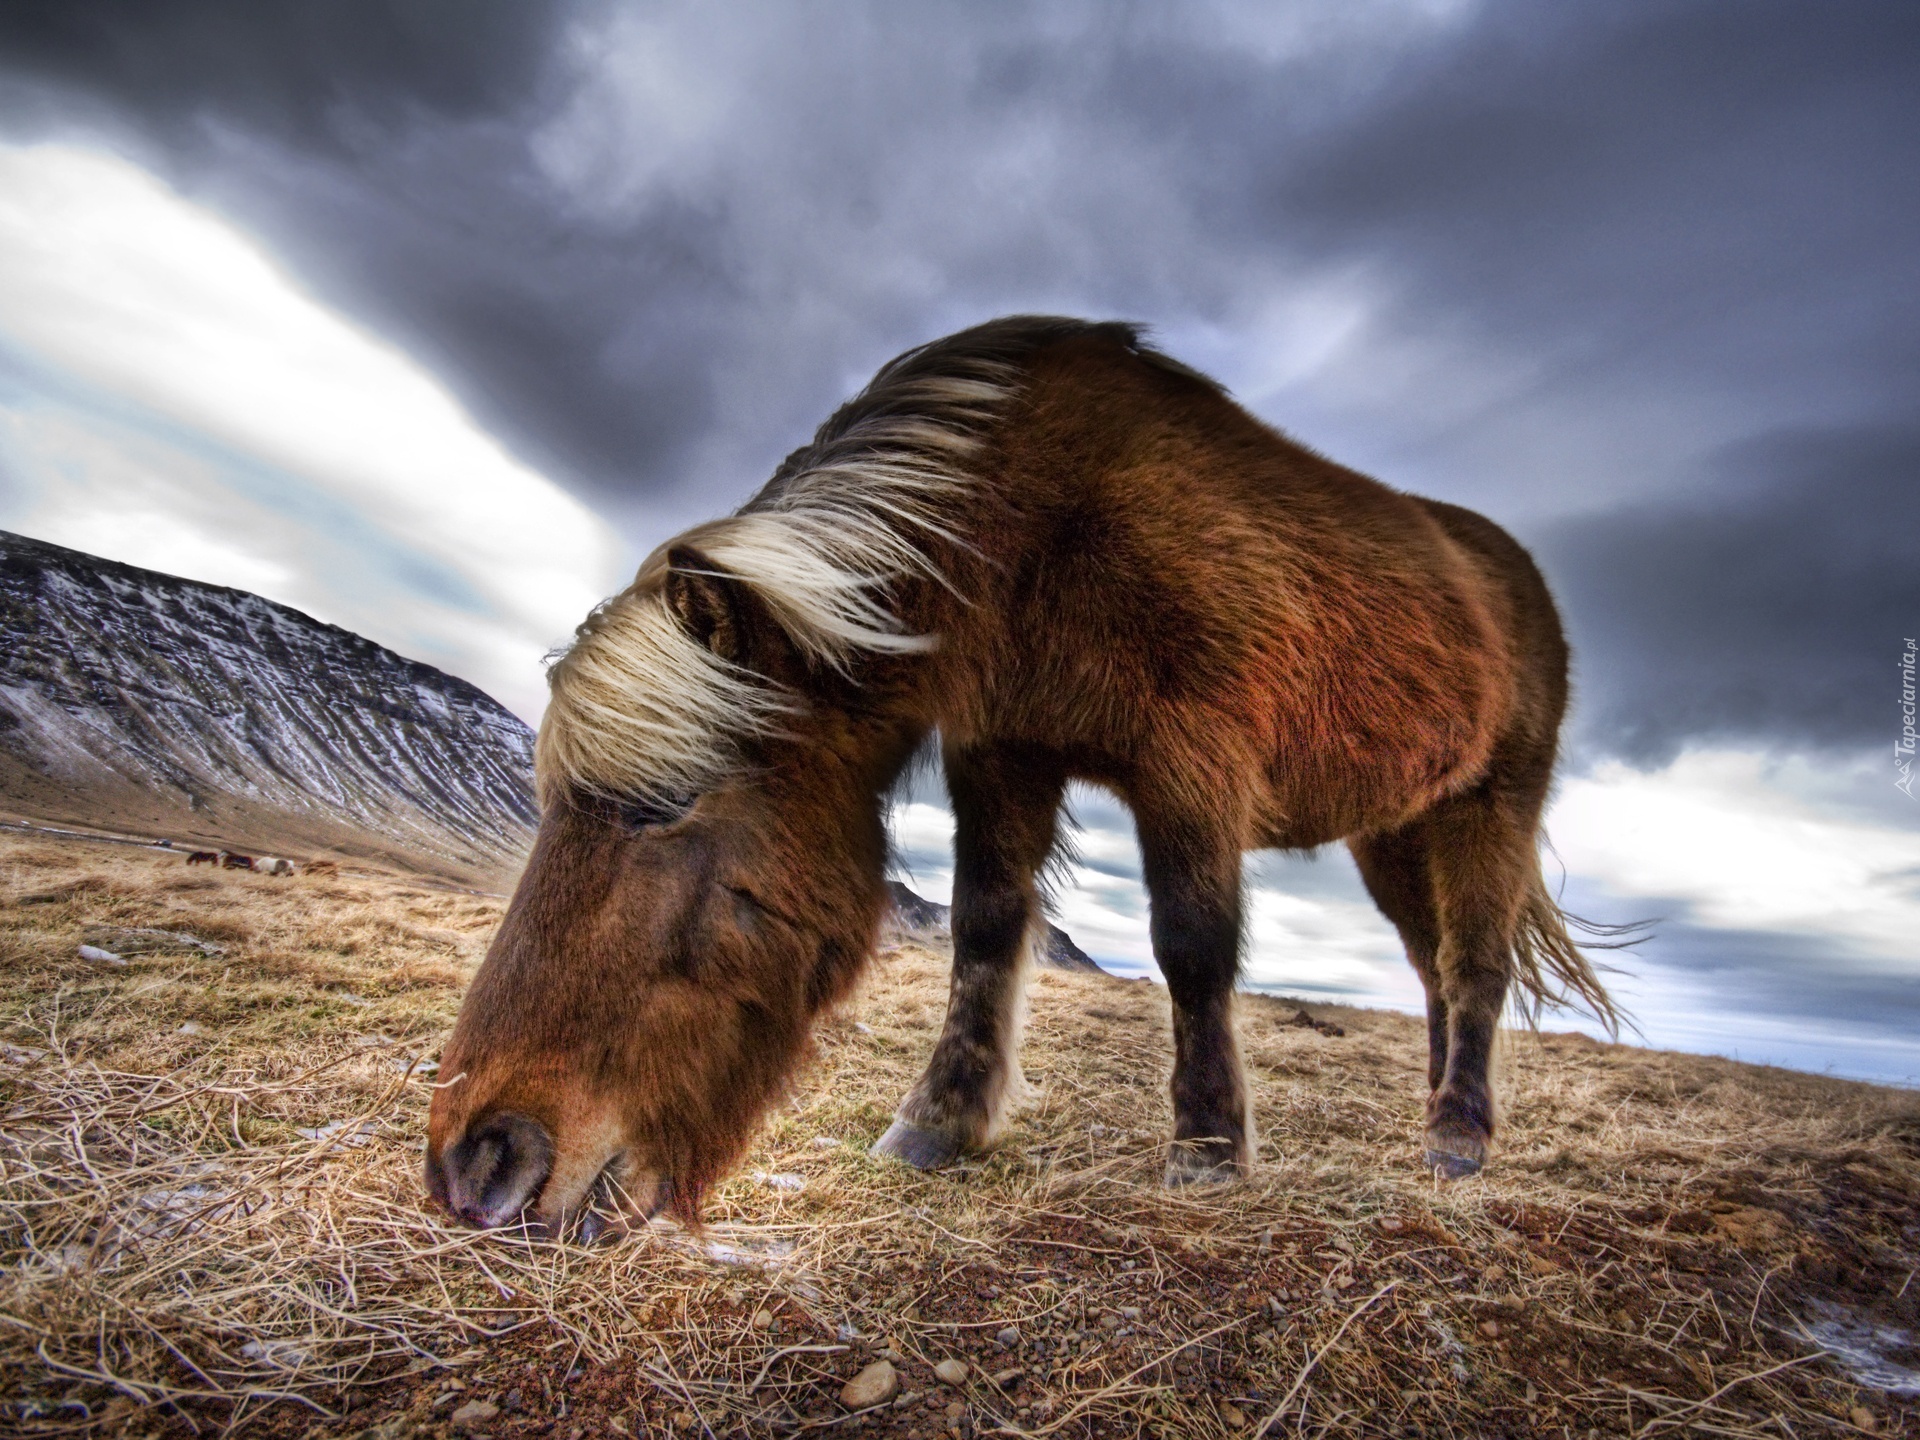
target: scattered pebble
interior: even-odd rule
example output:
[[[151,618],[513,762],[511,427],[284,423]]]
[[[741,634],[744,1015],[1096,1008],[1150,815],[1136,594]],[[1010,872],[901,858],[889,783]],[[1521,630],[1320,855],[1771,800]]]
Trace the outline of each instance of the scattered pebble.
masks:
[[[1247,1416],[1236,1406],[1230,1403],[1222,1402],[1218,1407],[1218,1412],[1223,1422],[1231,1429],[1237,1430],[1246,1428],[1249,1423]]]
[[[1480,1333],[1490,1339],[1499,1337],[1501,1333],[1501,1327],[1496,1319],[1488,1319],[1481,1322],[1478,1327]]]
[[[1853,1406],[1849,1413],[1849,1420],[1857,1428],[1871,1433],[1877,1429],[1877,1419],[1874,1414],[1863,1406]]]
[[[1110,1330],[1119,1328],[1123,1322],[1122,1316],[1118,1313],[1109,1311],[1102,1314],[1098,1320],[1102,1327]]]
[[[83,944],[78,947],[78,957],[91,962],[122,967],[128,965],[126,959],[117,953],[87,944]]]
[[[761,1308],[753,1314],[751,1321],[752,1328],[762,1331],[769,1330],[772,1326],[774,1318],[770,1311]]]
[[[885,1360],[876,1360],[864,1368],[844,1385],[840,1394],[841,1403],[851,1410],[861,1410],[890,1401],[899,1393],[900,1385],[898,1375],[892,1364]]]
[[[1143,1312],[1141,1308],[1137,1307],[1123,1307],[1121,1313],[1123,1317],[1129,1320],[1138,1320],[1142,1318]]]
[[[937,1379],[950,1386],[958,1386],[964,1383],[969,1373],[969,1367],[965,1362],[955,1358],[947,1358],[934,1366],[934,1373]]]
[[[1009,1326],[998,1331],[995,1337],[997,1343],[1003,1347],[1009,1347],[1018,1346],[1020,1339],[1020,1333],[1016,1327]]]
[[[188,1021],[178,1026],[178,1033],[193,1036],[204,1034],[206,1029],[198,1022]]]
[[[1008,1368],[995,1373],[991,1377],[991,1382],[995,1387],[1004,1391],[1013,1388],[1023,1376],[1024,1371],[1018,1368]]]

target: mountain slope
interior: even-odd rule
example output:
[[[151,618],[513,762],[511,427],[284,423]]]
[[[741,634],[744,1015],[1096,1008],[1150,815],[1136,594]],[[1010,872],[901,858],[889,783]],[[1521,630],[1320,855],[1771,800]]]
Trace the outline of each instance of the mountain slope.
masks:
[[[893,906],[891,920],[901,933],[924,939],[951,940],[951,907],[926,900],[900,881],[888,881],[887,886]],[[1106,971],[1076,945],[1068,933],[1056,924],[1047,922],[1047,945],[1034,957],[1037,964],[1050,968],[1106,975]]]
[[[499,884],[517,868],[537,819],[531,788],[531,731],[469,683],[256,595],[147,571],[0,531],[0,807],[25,818],[123,829],[236,848],[364,856],[477,883]]]

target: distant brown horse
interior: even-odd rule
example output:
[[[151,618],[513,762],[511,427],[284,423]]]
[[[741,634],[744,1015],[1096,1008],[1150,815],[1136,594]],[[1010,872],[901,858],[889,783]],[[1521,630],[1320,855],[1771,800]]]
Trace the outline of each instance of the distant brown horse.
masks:
[[[931,1168],[991,1143],[1020,1087],[1017,1048],[1027,950],[1042,922],[1034,880],[1057,844],[1056,817],[1070,779],[1107,787],[1132,807],[1152,906],[1151,939],[1175,1007],[1169,1183],[1233,1178],[1252,1158],[1252,1119],[1231,1021],[1242,929],[1242,852],[1347,841],[1374,900],[1398,928],[1429,996],[1428,1162],[1445,1177],[1479,1169],[1495,1128],[1488,1057],[1511,983],[1530,1007],[1571,994],[1610,1018],[1610,1003],[1543,885],[1535,844],[1565,698],[1566,650],[1546,586],[1520,546],[1479,515],[1391,490],[1288,441],[1124,325],[1017,316],[927,345],[893,360],[735,515],[698,526],[654,552],[629,588],[594,611],[551,673],[552,700],[536,748],[544,817],[528,867],[446,1047],[431,1111],[426,1180],[433,1195],[472,1224],[606,1227],[669,1205],[691,1219],[797,1066],[814,1016],[846,994],[869,956],[885,906],[886,796],[912,754],[937,730],[956,821],[953,983],[944,1034],[876,1151]]]
[[[221,859],[219,852],[209,851],[193,851],[187,856],[186,863],[189,866],[200,864],[217,865]]]
[[[232,870],[243,870],[250,871],[254,869],[254,858],[243,854],[231,853],[222,853],[221,858],[222,868]]]

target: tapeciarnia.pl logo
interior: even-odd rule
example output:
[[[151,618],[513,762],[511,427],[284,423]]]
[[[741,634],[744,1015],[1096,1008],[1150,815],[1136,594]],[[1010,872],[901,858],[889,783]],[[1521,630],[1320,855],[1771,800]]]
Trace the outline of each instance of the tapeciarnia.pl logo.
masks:
[[[1905,650],[1900,660],[1901,688],[1900,706],[1902,717],[1901,734],[1894,747],[1896,775],[1895,787],[1913,798],[1913,766],[1916,748],[1916,640],[1910,637],[1905,639]]]

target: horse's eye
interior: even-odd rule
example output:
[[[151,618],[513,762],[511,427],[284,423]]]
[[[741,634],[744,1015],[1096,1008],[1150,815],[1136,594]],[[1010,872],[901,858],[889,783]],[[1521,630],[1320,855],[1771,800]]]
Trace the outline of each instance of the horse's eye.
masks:
[[[697,797],[672,795],[642,795],[624,799],[617,805],[620,822],[632,831],[671,823],[681,818],[690,811]]]

